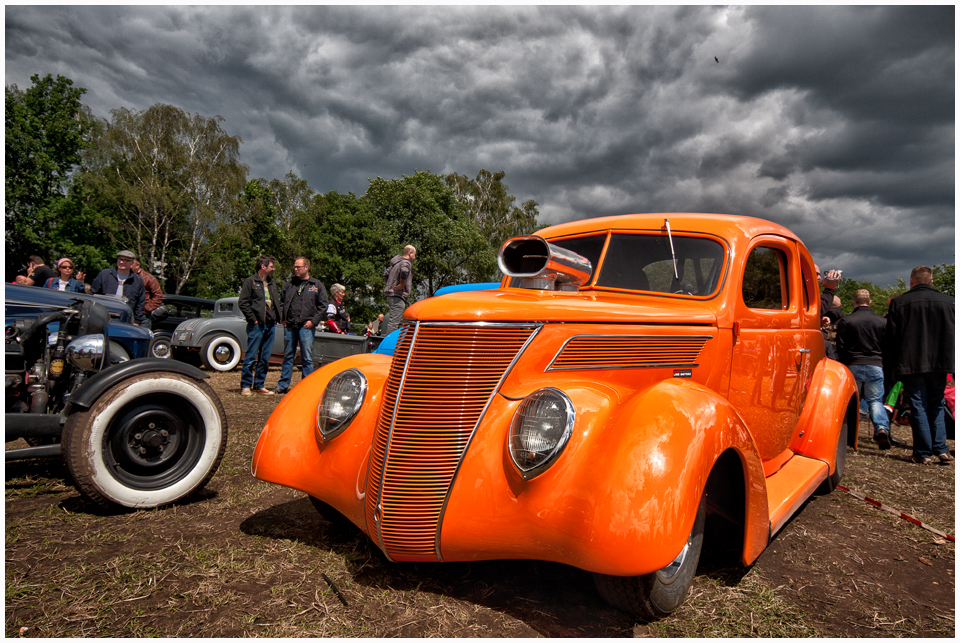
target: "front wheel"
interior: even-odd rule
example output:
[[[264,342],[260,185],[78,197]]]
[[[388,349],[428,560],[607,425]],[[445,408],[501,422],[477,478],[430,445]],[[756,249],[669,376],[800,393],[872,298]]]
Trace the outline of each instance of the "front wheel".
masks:
[[[706,510],[705,496],[701,500],[693,526],[684,547],[672,563],[661,569],[649,574],[628,577],[594,574],[595,585],[603,598],[613,606],[633,616],[649,620],[662,618],[670,614],[680,606],[693,582],[702,547]]]
[[[215,473],[224,455],[227,436],[227,422],[224,409],[215,392],[205,383],[180,374],[160,371],[140,374],[121,381],[101,395],[88,410],[69,416],[64,429],[62,451],[69,472],[80,493],[103,507],[137,509],[160,507],[182,499],[202,488]]]
[[[219,372],[227,372],[236,367],[240,360],[241,350],[239,344],[232,336],[220,335],[206,341],[200,352],[201,360],[206,367]]]

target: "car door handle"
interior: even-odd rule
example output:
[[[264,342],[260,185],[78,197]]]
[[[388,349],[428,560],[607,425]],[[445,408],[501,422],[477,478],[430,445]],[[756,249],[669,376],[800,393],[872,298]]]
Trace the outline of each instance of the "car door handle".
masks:
[[[799,348],[801,349],[797,349],[801,354],[808,353],[812,352],[811,351],[811,349],[807,349]]]

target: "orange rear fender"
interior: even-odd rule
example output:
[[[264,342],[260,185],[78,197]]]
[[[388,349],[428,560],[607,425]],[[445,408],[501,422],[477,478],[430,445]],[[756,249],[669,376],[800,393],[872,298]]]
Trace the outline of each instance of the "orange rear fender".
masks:
[[[252,461],[252,473],[256,478],[301,490],[330,504],[366,532],[363,508],[369,452],[379,413],[381,392],[389,371],[391,360],[388,356],[364,354],[344,358],[317,370],[291,390],[272,413],[260,435]],[[366,376],[368,386],[363,405],[347,430],[330,442],[324,443],[317,438],[317,412],[324,389],[332,377],[349,368],[356,368]]]
[[[798,430],[790,448],[795,453],[818,459],[829,464],[831,474],[835,471],[836,465],[837,441],[844,418],[852,400],[855,411],[859,403],[858,390],[854,377],[844,365],[831,359],[823,359],[819,363],[812,379],[812,386],[798,421]],[[856,415],[848,429],[848,445],[856,449],[858,435]]]

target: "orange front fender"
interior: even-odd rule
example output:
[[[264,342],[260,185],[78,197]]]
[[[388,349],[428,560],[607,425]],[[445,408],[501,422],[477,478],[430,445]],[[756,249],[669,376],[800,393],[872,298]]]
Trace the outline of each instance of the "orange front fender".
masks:
[[[757,554],[766,546],[769,525],[763,471],[756,449],[740,418],[720,396],[698,384],[678,380],[662,382],[621,401],[613,390],[594,383],[567,384],[563,389],[579,412],[575,432],[560,459],[542,475],[525,482],[510,462],[506,449],[506,437],[511,417],[519,402],[497,398],[468,450],[448,500],[441,533],[441,550],[444,560],[476,560],[498,558],[532,558],[566,563],[590,571],[618,575],[638,575],[658,570],[673,560],[686,542],[712,465],[727,448],[736,450],[745,470],[748,544]]]
[[[256,478],[301,490],[330,504],[366,532],[363,504],[366,481],[367,461],[379,412],[381,391],[389,372],[391,357],[373,354],[362,354],[341,359],[315,371],[291,390],[272,413],[260,435],[252,460],[252,473]],[[367,379],[368,387],[364,403],[346,431],[335,439],[326,443],[318,440],[316,420],[318,407],[325,387],[332,377],[349,368],[357,368]]]

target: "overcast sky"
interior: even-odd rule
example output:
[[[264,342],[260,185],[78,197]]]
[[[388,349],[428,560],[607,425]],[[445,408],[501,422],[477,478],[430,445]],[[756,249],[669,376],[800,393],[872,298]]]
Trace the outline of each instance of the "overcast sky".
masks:
[[[204,116],[222,115],[225,132],[242,137],[241,156],[252,178],[282,178],[292,170],[319,192],[364,193],[371,177],[398,178],[418,170],[475,176],[480,169],[504,170],[510,191],[520,202],[534,198],[546,223],[629,212],[696,211],[754,215],[782,223],[802,237],[822,269],[841,268],[846,277],[887,285],[919,264],[955,263],[955,7],[527,7],[213,6],[121,7],[5,6],[6,83],[29,88],[31,74],[62,74],[89,91],[82,100],[101,118],[117,107],[139,110],[164,102]]]

